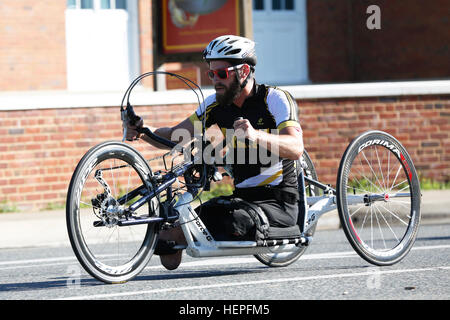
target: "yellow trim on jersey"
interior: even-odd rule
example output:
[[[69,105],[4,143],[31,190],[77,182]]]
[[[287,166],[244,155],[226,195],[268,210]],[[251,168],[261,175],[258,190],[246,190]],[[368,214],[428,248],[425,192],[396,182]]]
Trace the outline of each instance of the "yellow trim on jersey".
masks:
[[[215,102],[213,103],[206,108],[206,112],[201,114],[200,118],[197,114],[197,116],[199,120],[199,121],[203,121],[203,116],[205,116],[206,117],[205,122],[208,121],[209,115],[209,114],[213,108],[219,105],[219,103],[217,102]]]
[[[281,130],[287,127],[295,127],[300,128],[300,124],[296,121],[294,120],[287,120],[280,123],[277,128],[279,130]]]
[[[219,105],[217,102],[214,102],[206,108],[206,112],[201,114],[200,116],[197,115],[197,111],[189,117],[190,121],[194,124],[194,122],[199,121],[203,121],[203,117],[205,114],[206,118],[205,121],[207,121],[209,116],[209,114],[213,108]]]
[[[272,176],[270,177],[258,184],[258,186],[262,186],[267,185],[274,181],[279,177],[282,175],[283,171],[283,169],[280,170]]]
[[[200,120],[197,115],[195,111],[189,118],[189,119],[192,123],[193,124],[198,121],[200,121]]]

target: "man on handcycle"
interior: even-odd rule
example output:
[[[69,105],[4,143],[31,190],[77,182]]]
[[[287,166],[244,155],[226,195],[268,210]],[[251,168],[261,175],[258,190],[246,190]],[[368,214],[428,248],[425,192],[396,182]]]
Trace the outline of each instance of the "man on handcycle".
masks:
[[[234,192],[232,196],[213,199],[197,208],[203,222],[216,240],[254,240],[257,226],[255,215],[249,208],[257,207],[266,216],[270,226],[282,228],[296,225],[298,213],[298,194],[296,161],[300,158],[303,152],[302,132],[297,116],[297,106],[290,94],[276,87],[256,83],[254,76],[257,60],[255,52],[255,43],[249,39],[232,35],[225,35],[212,40],[203,52],[203,57],[209,67],[208,75],[214,86],[216,93],[208,97],[191,116],[173,127],[165,127],[153,130],[155,134],[170,140],[175,130],[182,129],[187,130],[193,137],[195,122],[204,121],[207,128],[215,124],[219,127],[224,135],[233,129],[237,137],[241,139],[233,144],[234,158],[232,163],[234,182]],[[169,270],[177,269],[182,260],[182,251],[171,248],[167,243],[186,244],[183,233],[180,227],[161,231],[155,253],[160,255],[161,263]],[[140,138],[157,147],[162,146],[145,135],[140,135],[136,129],[143,126],[142,118],[135,126],[128,126],[126,139],[131,141]],[[258,150],[263,148],[272,155],[270,163],[264,163],[260,157],[261,152],[251,152],[252,147]]]

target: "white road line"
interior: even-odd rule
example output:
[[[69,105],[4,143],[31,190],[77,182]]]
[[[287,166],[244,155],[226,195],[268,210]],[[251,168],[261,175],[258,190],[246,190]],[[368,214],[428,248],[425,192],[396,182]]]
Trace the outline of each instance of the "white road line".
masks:
[[[82,296],[78,296],[56,299],[54,300],[73,300],[96,299],[105,299],[128,296],[151,294],[196,290],[221,288],[230,287],[256,285],[261,285],[273,283],[279,284],[285,282],[316,280],[330,279],[354,277],[362,277],[373,276],[374,272],[372,271],[365,272],[336,274],[309,276],[304,277],[282,278],[263,280],[247,281],[215,284],[207,285],[180,287],[169,288],[148,290],[128,292],[123,292],[107,294],[98,294]],[[377,271],[377,275],[400,274],[404,273],[419,272],[442,270],[450,269],[450,266],[440,266],[438,267],[412,269],[394,270],[381,271]]]
[[[65,257],[46,258],[36,259],[22,260],[6,261],[0,262],[0,270],[5,270],[9,269],[39,267],[70,264],[77,261],[74,256],[67,256]],[[254,257],[250,257],[234,257],[218,258],[204,259],[182,263],[180,267],[191,267],[208,266],[221,265],[236,264],[259,263]],[[299,261],[306,260],[331,259],[358,257],[354,251],[344,251],[342,252],[331,252],[312,254],[306,254],[301,257]],[[412,251],[419,250],[450,249],[450,245],[436,245],[434,246],[427,246],[413,247]],[[159,265],[154,266],[149,266],[145,269],[162,269],[163,267]]]
[[[69,257],[64,257],[46,258],[34,259],[22,260],[2,261],[0,262],[0,266],[5,265],[14,265],[29,264],[44,263],[55,262],[59,262],[67,260],[76,260],[76,256],[67,256]]]

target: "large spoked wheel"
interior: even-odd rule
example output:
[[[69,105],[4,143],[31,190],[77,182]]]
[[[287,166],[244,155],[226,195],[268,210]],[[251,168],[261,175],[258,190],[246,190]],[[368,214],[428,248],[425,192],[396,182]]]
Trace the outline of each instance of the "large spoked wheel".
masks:
[[[356,252],[367,261],[376,265],[391,265],[398,262],[405,257],[415,242],[420,220],[420,207],[421,197],[419,181],[412,161],[406,150],[395,138],[388,134],[380,131],[370,131],[361,135],[351,142],[345,152],[340,164],[337,182],[337,206],[342,226],[349,241]]]
[[[134,199],[123,199],[123,196],[140,187],[146,185],[144,192],[152,188],[147,182],[152,173],[145,159],[133,148],[120,142],[105,142],[89,150],[79,163],[73,175],[69,186],[66,207],[66,218],[68,233],[72,247],[80,263],[88,273],[97,279],[106,283],[118,283],[128,281],[141,272],[152,256],[157,236],[157,231],[154,224],[147,224],[128,226],[120,226],[127,214],[126,208],[130,203],[136,201],[140,196],[139,192],[133,195]],[[139,218],[157,215],[156,201],[150,201],[138,209],[132,217]]]
[[[295,262],[303,255],[307,248],[307,246],[298,246],[295,250],[291,252],[275,253],[270,253],[256,254],[255,257],[262,263],[268,266],[273,267],[282,267],[287,266]],[[305,149],[301,160],[296,162],[296,168],[303,168],[303,175],[317,181],[318,179],[316,171],[312,161]],[[305,181],[305,186],[306,196],[318,196],[320,191],[318,188],[310,184]],[[314,226],[308,232],[308,236],[312,237],[314,234],[316,226]],[[300,219],[304,219],[304,216],[301,216]]]

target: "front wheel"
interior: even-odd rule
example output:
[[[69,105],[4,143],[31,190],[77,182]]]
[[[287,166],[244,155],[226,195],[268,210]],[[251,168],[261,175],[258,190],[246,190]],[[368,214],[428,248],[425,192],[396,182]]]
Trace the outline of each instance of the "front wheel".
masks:
[[[127,226],[121,226],[120,221],[127,218],[127,208],[134,199],[127,199],[130,193],[136,198],[140,197],[142,193],[131,193],[131,191],[143,186],[140,190],[144,192],[152,187],[147,183],[152,173],[145,159],[134,148],[119,142],[107,142],[91,148],[81,160],[76,168],[71,180],[68,191],[66,207],[66,219],[69,238],[73,249],[80,263],[88,273],[97,279],[106,283],[118,283],[128,281],[141,272],[152,256],[157,236],[156,226],[148,224]],[[157,212],[154,201],[149,201],[135,211],[133,217],[143,217],[154,216]]]
[[[348,240],[356,252],[367,261],[376,265],[391,265],[398,262],[405,257],[415,242],[420,220],[420,207],[421,197],[419,181],[412,161],[405,148],[392,135],[379,131],[369,131],[359,136],[349,144],[341,160],[337,180],[337,206],[341,223]]]

